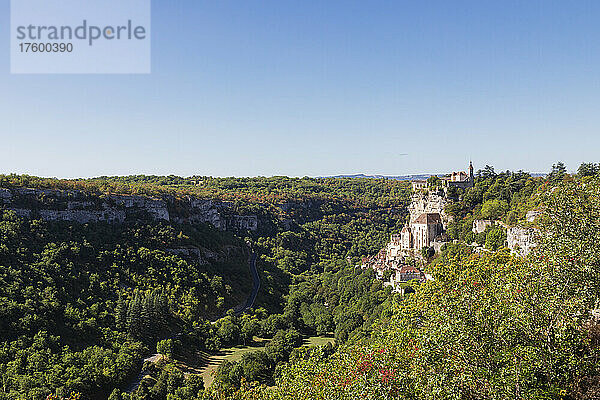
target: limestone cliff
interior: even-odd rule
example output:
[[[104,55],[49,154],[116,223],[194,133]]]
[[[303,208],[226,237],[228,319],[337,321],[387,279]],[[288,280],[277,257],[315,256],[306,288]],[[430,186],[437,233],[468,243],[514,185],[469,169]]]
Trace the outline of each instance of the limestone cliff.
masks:
[[[446,226],[449,221],[449,217],[445,211],[445,207],[449,200],[446,197],[442,192],[429,192],[425,193],[421,192],[415,192],[412,196],[410,205],[408,207],[410,215],[410,223],[414,222],[420,215],[429,213],[434,214],[440,214],[444,226]]]
[[[537,245],[540,233],[539,229],[530,227],[516,226],[507,229],[507,243],[510,250],[520,255],[525,256],[529,254]]]
[[[249,230],[254,231],[258,229],[258,219],[256,215],[237,215],[229,203],[191,197],[177,198],[170,196],[158,198],[130,195],[120,195],[93,193],[74,190],[16,188],[14,189],[0,189],[0,208],[12,210],[19,216],[27,218],[37,218],[48,221],[70,221],[80,223],[102,222],[115,223],[122,223],[133,220],[146,219],[157,221],[169,221],[177,223],[208,223],[221,230]]]

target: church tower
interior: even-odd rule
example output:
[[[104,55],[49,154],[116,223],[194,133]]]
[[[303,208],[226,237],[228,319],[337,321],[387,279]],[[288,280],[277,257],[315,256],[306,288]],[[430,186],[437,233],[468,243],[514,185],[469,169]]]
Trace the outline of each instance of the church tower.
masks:
[[[470,161],[469,170],[469,180],[472,186],[473,184],[474,186],[474,174],[472,161]]]

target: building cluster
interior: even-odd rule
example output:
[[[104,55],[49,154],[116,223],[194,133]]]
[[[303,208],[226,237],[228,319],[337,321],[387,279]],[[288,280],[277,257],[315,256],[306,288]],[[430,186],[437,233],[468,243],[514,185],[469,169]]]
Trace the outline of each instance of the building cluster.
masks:
[[[427,275],[413,264],[422,257],[423,249],[436,252],[440,251],[442,245],[448,241],[445,231],[449,218],[445,212],[445,207],[448,202],[447,190],[451,187],[468,188],[474,185],[473,167],[470,163],[468,174],[464,172],[455,172],[445,177],[440,177],[441,185],[431,186],[428,181],[412,181],[413,194],[408,208],[410,216],[408,221],[399,234],[391,235],[389,243],[375,255],[362,259],[362,267],[374,269],[379,279],[383,279],[386,275],[386,271],[391,270],[389,280],[386,284],[392,286],[394,290],[400,292],[404,290],[403,282],[416,281],[422,282],[428,279]]]
[[[364,269],[370,268],[374,270],[378,279],[385,280],[384,285],[392,287],[395,292],[403,293],[405,289],[403,283],[413,281],[424,282],[427,278],[425,273],[410,263],[408,257],[402,250],[401,239],[400,235],[391,235],[390,242],[375,255],[368,257],[363,257],[361,267]],[[388,277],[386,271],[389,271]]]
[[[413,181],[412,185],[414,193],[409,207],[410,219],[408,223],[402,230],[400,234],[400,244],[402,253],[419,258],[422,250],[431,248],[436,252],[440,251],[442,245],[448,241],[445,230],[449,220],[445,213],[445,206],[448,202],[447,191],[449,187],[466,188],[474,187],[474,179],[473,164],[469,163],[469,173],[460,171],[441,178],[442,186],[430,187],[428,181]]]
[[[361,267],[374,269],[379,279],[386,279],[385,284],[391,286],[398,292],[404,292],[406,285],[401,284],[412,281],[422,282],[430,278],[416,265],[423,264],[422,260],[426,255],[441,251],[441,247],[449,241],[445,231],[451,219],[445,212],[445,207],[454,197],[448,193],[450,188],[470,188],[474,186],[473,166],[470,162],[468,172],[454,172],[438,179],[412,181],[413,194],[408,209],[410,215],[408,221],[399,234],[391,235],[389,243],[375,255],[363,258]],[[526,219],[528,225],[510,227],[499,220],[473,220],[472,232],[476,234],[484,233],[490,227],[500,227],[506,231],[507,237],[506,245],[513,253],[525,256],[535,248],[541,232],[533,223],[542,213],[538,210],[527,212]],[[474,251],[488,251],[484,247],[474,242],[467,245],[475,247]]]

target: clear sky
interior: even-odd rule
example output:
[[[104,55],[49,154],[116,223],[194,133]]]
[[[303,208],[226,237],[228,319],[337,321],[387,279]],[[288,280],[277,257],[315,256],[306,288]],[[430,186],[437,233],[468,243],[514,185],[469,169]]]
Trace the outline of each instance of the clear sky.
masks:
[[[276,175],[311,176],[360,172],[393,175],[465,169],[470,158],[477,169],[489,163],[499,170],[509,169],[545,172],[559,159],[572,171],[583,161],[600,162],[600,1],[575,1],[384,1],[188,0],[154,1],[152,12],[152,75],[9,75],[9,0],[0,0],[0,173],[25,173],[43,176],[74,177],[141,173],[156,174],[235,176]]]

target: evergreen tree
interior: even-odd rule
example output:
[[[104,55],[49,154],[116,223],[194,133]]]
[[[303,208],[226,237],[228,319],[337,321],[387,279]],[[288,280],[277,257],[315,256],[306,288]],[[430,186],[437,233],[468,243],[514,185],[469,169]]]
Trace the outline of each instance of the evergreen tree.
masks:
[[[557,163],[552,166],[552,170],[548,176],[549,183],[550,182],[556,184],[562,181],[567,173],[565,165],[562,161]]]
[[[117,329],[121,330],[125,330],[127,327],[127,305],[121,293],[116,306],[115,313],[115,320]]]
[[[168,324],[170,313],[168,302],[163,289],[159,292],[157,292],[154,298],[154,307],[156,314],[155,323],[157,327],[160,331],[168,330]]]
[[[135,337],[139,337],[141,332],[141,310],[142,308],[140,292],[136,290],[133,298],[130,302],[128,308],[127,315],[127,319],[128,331],[131,336]]]
[[[146,292],[143,296],[141,307],[140,315],[141,323],[141,337],[147,339],[153,339],[154,335],[154,330],[152,318],[152,310],[153,306],[152,303],[151,292]]]
[[[593,176],[599,174],[600,172],[600,164],[590,163],[582,163],[578,169],[577,173],[579,177]]]

